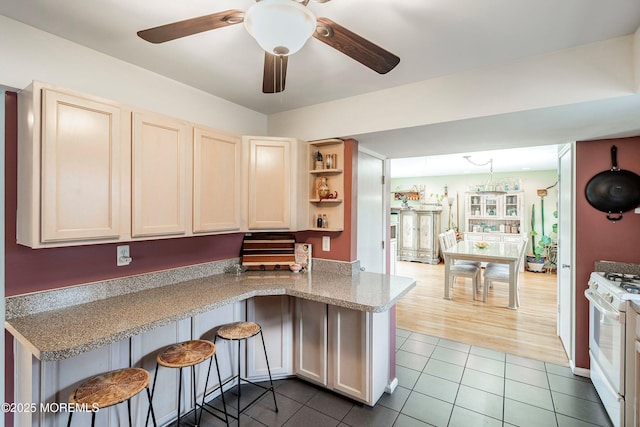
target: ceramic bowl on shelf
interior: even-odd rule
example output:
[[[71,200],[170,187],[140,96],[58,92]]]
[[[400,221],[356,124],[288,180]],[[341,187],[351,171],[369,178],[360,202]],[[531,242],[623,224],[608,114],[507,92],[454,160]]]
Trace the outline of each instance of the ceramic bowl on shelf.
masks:
[[[292,272],[296,273],[301,271],[302,267],[300,264],[291,264],[289,267],[289,268]]]
[[[485,241],[477,241],[479,242],[475,242],[475,246],[480,249],[484,249],[488,247],[489,245],[489,243]]]

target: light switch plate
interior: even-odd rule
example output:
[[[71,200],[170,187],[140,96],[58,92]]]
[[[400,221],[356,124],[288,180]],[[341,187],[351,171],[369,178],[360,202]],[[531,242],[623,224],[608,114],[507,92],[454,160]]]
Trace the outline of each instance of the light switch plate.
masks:
[[[322,236],[322,250],[325,251],[330,251],[330,236]]]

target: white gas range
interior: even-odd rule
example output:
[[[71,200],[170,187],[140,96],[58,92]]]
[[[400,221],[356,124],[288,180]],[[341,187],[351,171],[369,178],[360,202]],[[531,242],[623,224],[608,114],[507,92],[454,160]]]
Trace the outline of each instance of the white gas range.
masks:
[[[634,415],[635,381],[635,346],[628,343],[635,340],[635,322],[627,322],[627,314],[631,310],[629,301],[640,303],[640,276],[617,273],[592,272],[590,276],[589,287],[584,293],[590,304],[589,333],[590,377],[605,407],[614,426],[624,426],[633,425]]]

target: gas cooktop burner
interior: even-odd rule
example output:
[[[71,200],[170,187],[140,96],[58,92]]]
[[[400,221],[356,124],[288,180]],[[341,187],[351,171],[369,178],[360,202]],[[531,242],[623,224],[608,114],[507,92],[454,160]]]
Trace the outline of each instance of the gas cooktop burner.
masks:
[[[619,286],[627,292],[634,294],[640,294],[640,285],[629,282],[621,282]]]
[[[611,281],[620,282],[639,282],[640,284],[640,276],[631,274],[615,273],[605,273],[605,278]]]

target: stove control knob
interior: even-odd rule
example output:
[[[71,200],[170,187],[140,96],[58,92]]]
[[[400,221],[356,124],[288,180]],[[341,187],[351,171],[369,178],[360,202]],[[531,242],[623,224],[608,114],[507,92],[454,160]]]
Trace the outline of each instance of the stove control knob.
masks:
[[[601,295],[604,300],[610,303],[614,302],[613,301],[613,296],[609,293],[604,293]]]
[[[594,281],[590,281],[589,284],[590,289],[596,290],[598,288],[598,284]]]

